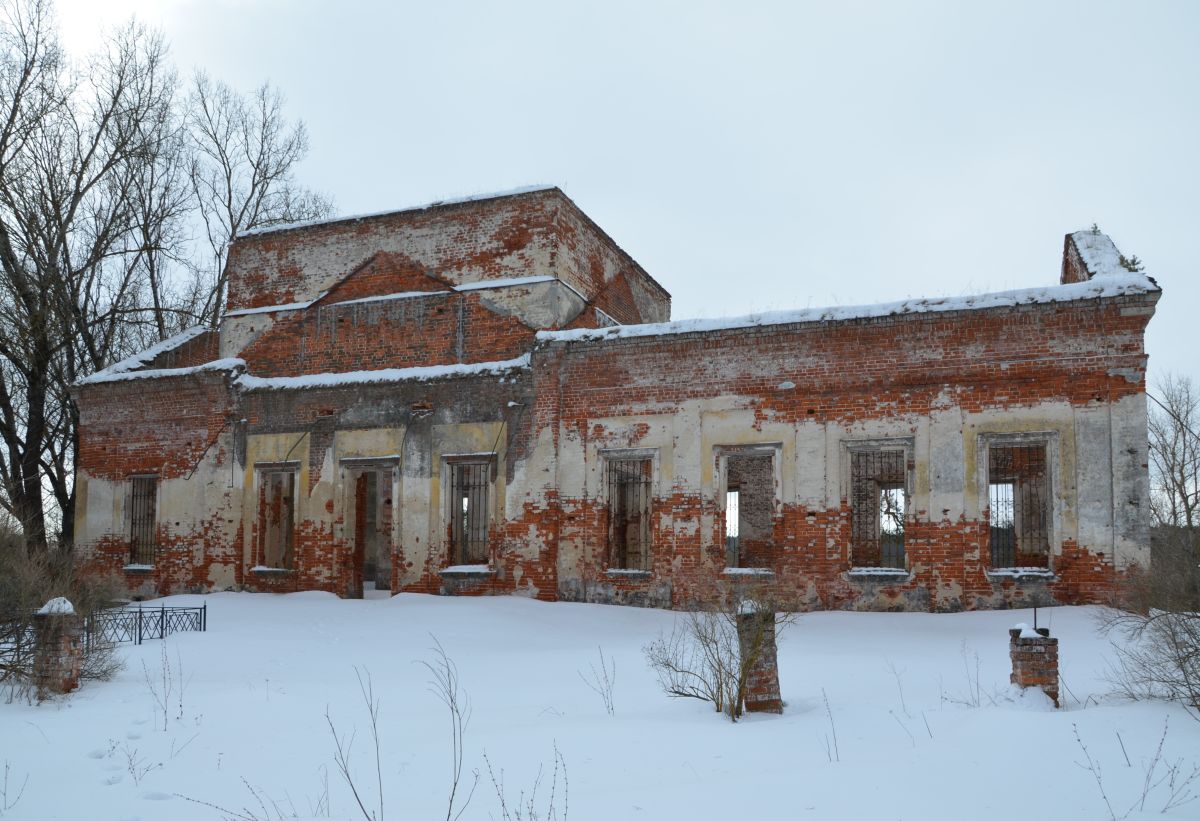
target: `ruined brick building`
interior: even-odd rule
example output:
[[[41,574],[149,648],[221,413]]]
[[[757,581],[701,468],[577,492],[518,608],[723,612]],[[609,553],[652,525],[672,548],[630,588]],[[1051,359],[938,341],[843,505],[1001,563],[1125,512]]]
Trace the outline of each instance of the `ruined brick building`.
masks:
[[[1144,332],[1161,292],[1150,278],[1124,270],[1108,237],[1088,230],[1067,236],[1059,282],[1037,290],[671,323],[669,294],[558,189],[547,188],[241,235],[229,247],[227,310],[218,330],[194,328],[78,385],[77,552],[89,568],[121,576],[133,594],[242,589],[267,591],[324,590],[359,597],[367,582],[396,591],[520,594],[545,599],[681,606],[734,582],[762,585],[802,608],[961,609],[1044,601],[1083,602],[1102,598],[1131,565],[1148,561],[1148,496]]]

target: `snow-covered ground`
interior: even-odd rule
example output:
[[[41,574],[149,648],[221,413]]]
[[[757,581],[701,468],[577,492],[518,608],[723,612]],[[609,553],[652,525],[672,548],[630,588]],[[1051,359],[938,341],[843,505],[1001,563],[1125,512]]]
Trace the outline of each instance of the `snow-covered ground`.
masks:
[[[641,647],[672,625],[675,613],[620,607],[541,603],[515,598],[444,598],[416,595],[349,601],[314,592],[280,596],[248,594],[171,597],[167,604],[208,603],[209,631],[122,649],[126,668],[113,680],[39,706],[0,703],[0,765],[9,762],[8,802],[27,776],[24,796],[3,819],[221,819],[215,804],[256,817],[323,817],[326,787],[331,818],[362,817],[336,769],[326,710],[340,733],[357,732],[350,757],[366,804],[378,804],[373,749],[355,668],[369,673],[379,699],[385,818],[444,819],[451,759],[448,713],[428,685],[434,635],[456,664],[473,709],[465,737],[465,768],[483,773],[464,819],[503,817],[482,755],[503,775],[511,806],[545,766],[536,807],[546,809],[556,745],[567,768],[567,812],[570,819],[1005,819],[1105,819],[1110,815],[1072,729],[1077,727],[1119,818],[1142,796],[1145,773],[1169,719],[1162,759],[1200,765],[1200,724],[1176,706],[1118,701],[1106,694],[1107,639],[1096,635],[1092,608],[1042,609],[1038,619],[1060,639],[1065,709],[1055,711],[1040,693],[1015,694],[1008,684],[1008,627],[1033,620],[1031,611],[954,614],[813,613],[787,628],[779,649],[785,713],[732,724],[700,702],[667,699],[644,663]],[[616,664],[613,717],[579,675],[599,665],[597,647]],[[1159,815],[1168,794],[1166,783],[1154,788],[1132,818],[1199,818],[1200,801]],[[161,689],[164,647],[174,680],[165,729],[144,669]]]

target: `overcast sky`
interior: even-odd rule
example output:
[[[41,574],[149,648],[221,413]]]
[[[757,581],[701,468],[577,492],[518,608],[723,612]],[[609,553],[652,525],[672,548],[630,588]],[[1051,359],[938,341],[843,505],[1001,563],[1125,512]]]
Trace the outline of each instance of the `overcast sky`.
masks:
[[[1057,282],[1064,233],[1098,223],[1127,255],[1138,254],[1165,291],[1150,329],[1151,384],[1169,370],[1200,378],[1197,264],[1200,240],[1200,2],[811,3],[605,2],[311,2],[307,0],[57,0],[64,36],[74,53],[94,46],[97,30],[137,17],[164,30],[180,69],[202,68],[244,90],[269,79],[287,94],[289,113],[308,125],[312,149],[300,172],[304,183],[333,195],[340,214],[393,209],[451,196],[542,183],[557,184],[672,293],[674,318],[739,314],[764,309],[863,303],[1044,285]]]

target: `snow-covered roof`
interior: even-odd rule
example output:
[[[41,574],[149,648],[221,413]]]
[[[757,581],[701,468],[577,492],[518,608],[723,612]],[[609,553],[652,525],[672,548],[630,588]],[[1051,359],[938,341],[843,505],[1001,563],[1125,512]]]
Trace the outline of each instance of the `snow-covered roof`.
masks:
[[[1074,232],[1071,237],[1087,270],[1091,276],[1108,276],[1125,274],[1129,272],[1120,262],[1120,253],[1109,236],[1093,229]]]
[[[110,381],[108,377],[134,371],[145,366],[162,354],[177,348],[206,332],[208,328],[204,326],[198,325],[187,329],[165,340],[161,341],[134,355],[113,364],[80,381],[79,384],[88,384],[93,382]]]
[[[514,359],[474,363],[344,372],[310,374],[293,377],[260,377],[244,374],[238,379],[238,384],[246,390],[290,390],[405,381],[425,381],[444,378],[483,375],[500,375],[511,371],[530,368],[530,356],[526,354]]]
[[[322,219],[279,224],[249,229],[238,233],[234,239],[276,232],[335,223],[357,221],[411,211],[425,210],[437,207],[501,198],[542,191],[554,190],[557,186],[546,184],[540,184],[493,192],[472,194],[458,197],[442,199],[418,205],[395,209]]]
[[[202,372],[223,371],[233,371],[245,368],[245,361],[239,358],[224,358],[189,367],[160,369],[136,370],[114,373],[103,371],[97,373],[82,380],[78,384],[83,385],[144,379],[153,379],[186,376]]]
[[[996,292],[972,296],[916,299],[871,305],[825,307],[757,313],[743,316],[684,320],[661,323],[537,332],[538,341],[571,341],[602,340],[690,333],[765,326],[850,320],[925,313],[978,310],[1033,304],[1062,302],[1147,293],[1159,290],[1156,284],[1144,274],[1130,272],[1121,267],[1120,273],[1110,273],[1087,282]]]

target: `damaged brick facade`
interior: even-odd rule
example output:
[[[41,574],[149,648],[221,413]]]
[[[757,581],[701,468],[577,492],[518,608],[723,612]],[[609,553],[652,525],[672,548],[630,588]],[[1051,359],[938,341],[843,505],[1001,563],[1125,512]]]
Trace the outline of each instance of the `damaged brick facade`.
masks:
[[[1102,600],[1128,567],[1148,562],[1148,493],[1143,334],[1160,293],[1151,279],[1114,267],[1117,253],[1106,236],[1084,232],[1067,236],[1060,285],[952,300],[671,323],[669,295],[556,188],[242,235],[229,248],[229,308],[218,333],[192,331],[79,384],[78,551],[89,570],[122,576],[133,595],[238,588],[269,591],[320,590],[360,597],[366,581],[399,592],[524,595],[541,598],[673,607],[750,580],[794,608],[949,610]],[[154,561],[131,561],[131,482],[156,480]],[[999,472],[997,454],[1013,452],[1040,466],[1018,481]]]

